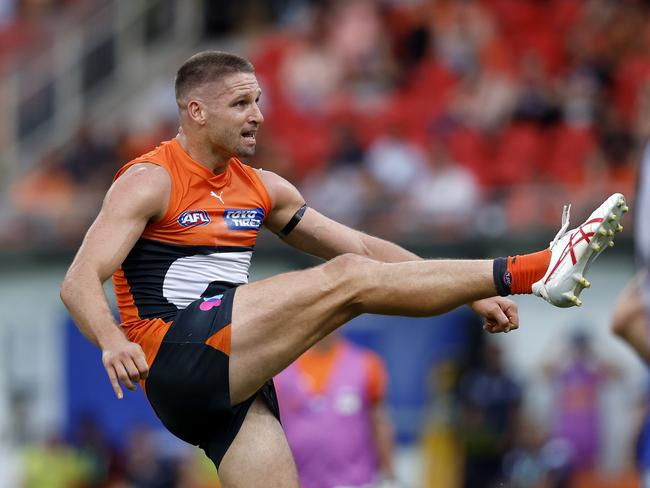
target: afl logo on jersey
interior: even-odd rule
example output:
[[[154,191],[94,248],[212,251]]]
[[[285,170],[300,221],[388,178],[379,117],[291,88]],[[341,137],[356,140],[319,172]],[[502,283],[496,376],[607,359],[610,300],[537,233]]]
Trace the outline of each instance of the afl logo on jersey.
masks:
[[[256,208],[254,209],[225,209],[223,215],[229,230],[258,230],[264,218],[264,210],[261,208]]]
[[[204,210],[187,210],[180,214],[178,218],[178,222],[181,226],[186,227],[193,227],[205,225],[209,224],[211,221],[209,214]]]

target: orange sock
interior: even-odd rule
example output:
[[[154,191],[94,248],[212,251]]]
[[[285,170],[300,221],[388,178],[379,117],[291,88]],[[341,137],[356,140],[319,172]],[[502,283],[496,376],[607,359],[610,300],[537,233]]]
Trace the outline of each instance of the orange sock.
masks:
[[[535,253],[518,256],[509,256],[507,259],[507,270],[511,276],[510,290],[512,294],[530,294],[532,291],[532,284],[542,278],[546,272],[550,262],[551,256],[551,250],[548,249]]]

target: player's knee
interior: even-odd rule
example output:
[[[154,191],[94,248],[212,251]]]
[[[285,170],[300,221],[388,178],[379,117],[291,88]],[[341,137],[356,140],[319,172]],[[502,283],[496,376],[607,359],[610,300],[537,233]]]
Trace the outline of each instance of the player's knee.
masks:
[[[372,282],[372,269],[380,263],[364,256],[353,254],[344,254],[334,258],[324,265],[324,272],[328,278],[328,281],[335,290],[343,292],[349,295],[351,304],[358,303],[362,300],[364,292]]]
[[[337,256],[331,260],[325,265],[328,271],[333,273],[347,280],[362,280],[369,272],[370,268],[377,264],[377,262],[367,257],[355,254],[349,253]]]

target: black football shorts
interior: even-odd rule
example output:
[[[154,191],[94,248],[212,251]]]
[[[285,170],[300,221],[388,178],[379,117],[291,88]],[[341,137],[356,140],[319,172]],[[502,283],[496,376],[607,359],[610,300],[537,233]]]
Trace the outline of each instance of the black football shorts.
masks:
[[[279,411],[276,393],[271,379],[254,396],[239,404],[231,407],[229,389],[229,372],[230,328],[235,287],[213,297],[200,298],[178,313],[161,344],[145,383],[147,396],[157,415],[168,430],[184,441],[201,447],[218,468],[223,457],[237,434],[254,399],[259,393],[272,412],[279,420]]]

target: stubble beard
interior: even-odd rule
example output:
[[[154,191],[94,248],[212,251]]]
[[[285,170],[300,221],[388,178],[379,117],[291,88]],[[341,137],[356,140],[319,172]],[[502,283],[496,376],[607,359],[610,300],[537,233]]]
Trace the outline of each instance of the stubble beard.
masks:
[[[248,158],[254,156],[256,148],[256,146],[251,147],[247,147],[242,145],[239,145],[236,149],[236,153],[237,157],[242,158]]]

